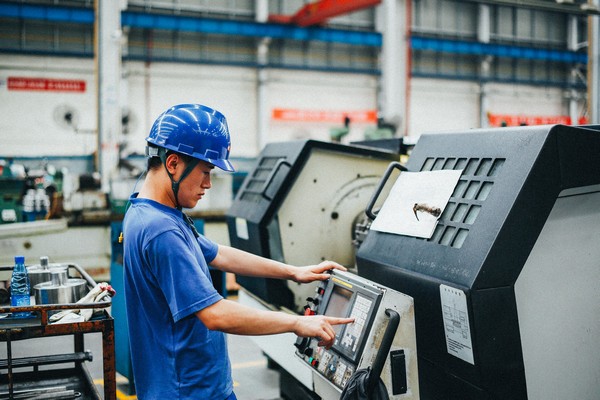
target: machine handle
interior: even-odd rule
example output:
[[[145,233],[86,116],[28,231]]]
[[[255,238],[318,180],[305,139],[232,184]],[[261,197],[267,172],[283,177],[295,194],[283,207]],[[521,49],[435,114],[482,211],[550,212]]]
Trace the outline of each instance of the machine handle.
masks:
[[[392,172],[396,168],[402,171],[407,171],[407,168],[398,162],[392,162],[388,167],[385,172],[376,190],[367,206],[365,212],[368,217],[373,220],[377,217],[373,212],[373,208],[376,202]]]
[[[390,319],[385,331],[383,337],[380,347],[372,366],[367,385],[367,393],[369,397],[375,388],[381,375],[384,365],[389,353],[397,330],[400,322],[400,315],[394,310],[386,308],[385,313]]]
[[[283,158],[280,158],[276,163],[273,169],[267,178],[263,187],[260,192],[264,198],[270,201],[273,199],[266,195],[267,190],[275,176],[278,171],[282,165],[287,165],[290,169],[292,165]]]

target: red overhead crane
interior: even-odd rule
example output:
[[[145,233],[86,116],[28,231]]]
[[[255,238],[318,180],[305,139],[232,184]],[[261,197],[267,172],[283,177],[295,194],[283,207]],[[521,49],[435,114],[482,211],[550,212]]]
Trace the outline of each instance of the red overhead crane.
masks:
[[[305,5],[293,15],[269,15],[269,22],[289,24],[294,24],[298,26],[305,27],[324,23],[327,19],[348,13],[375,6],[381,3],[381,0],[319,0]]]

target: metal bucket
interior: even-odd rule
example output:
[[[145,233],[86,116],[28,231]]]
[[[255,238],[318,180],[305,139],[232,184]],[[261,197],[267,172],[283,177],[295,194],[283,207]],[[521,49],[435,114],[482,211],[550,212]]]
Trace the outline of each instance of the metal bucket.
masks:
[[[44,257],[40,257],[40,264],[36,265],[32,265],[27,267],[27,271],[29,276],[30,284],[30,295],[34,295],[34,287],[38,284],[51,281],[51,271],[64,271],[66,272],[68,268],[68,264],[59,264],[49,263],[48,257],[42,256]]]
[[[51,271],[51,280],[48,282],[39,283],[34,286],[36,304],[55,304],[74,303],[86,295],[86,282],[84,279],[74,278],[68,278],[67,271]]]

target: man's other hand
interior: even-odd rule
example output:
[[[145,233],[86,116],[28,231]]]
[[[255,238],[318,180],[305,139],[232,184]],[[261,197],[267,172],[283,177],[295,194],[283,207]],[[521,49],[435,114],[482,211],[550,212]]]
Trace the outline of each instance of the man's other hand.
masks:
[[[294,274],[293,281],[300,283],[307,283],[319,280],[319,281],[323,281],[329,279],[330,275],[326,273],[328,271],[332,269],[336,269],[346,271],[347,269],[343,266],[335,262],[331,261],[324,261],[319,264],[315,265],[300,267],[296,267]]]

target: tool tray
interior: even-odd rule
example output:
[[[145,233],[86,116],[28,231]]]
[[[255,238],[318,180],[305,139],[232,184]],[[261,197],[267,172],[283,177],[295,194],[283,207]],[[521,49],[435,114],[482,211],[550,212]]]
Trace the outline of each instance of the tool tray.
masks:
[[[114,337],[114,322],[107,309],[111,304],[110,298],[99,303],[75,303],[35,305],[15,307],[8,305],[0,305],[0,315],[4,316],[0,321],[0,342],[6,342],[6,353],[0,350],[0,400],[26,398],[21,392],[36,389],[44,399],[58,398],[65,399],[101,399],[110,400],[116,398],[116,383]],[[74,353],[16,358],[12,358],[12,342],[22,340],[65,335],[73,335]],[[84,349],[84,333],[102,332],[102,337],[104,396],[101,396],[86,366],[86,361],[92,361],[93,355]],[[94,314],[90,320],[82,322],[50,323],[48,317],[59,310],[94,309]],[[73,269],[87,282],[88,290],[96,286],[96,282],[77,264],[68,264],[69,272]],[[17,318],[7,315],[15,312],[31,312],[31,317]],[[0,272],[12,270],[13,266],[0,266]],[[40,369],[39,367],[49,365],[57,369]],[[64,387],[63,396],[58,395]]]

